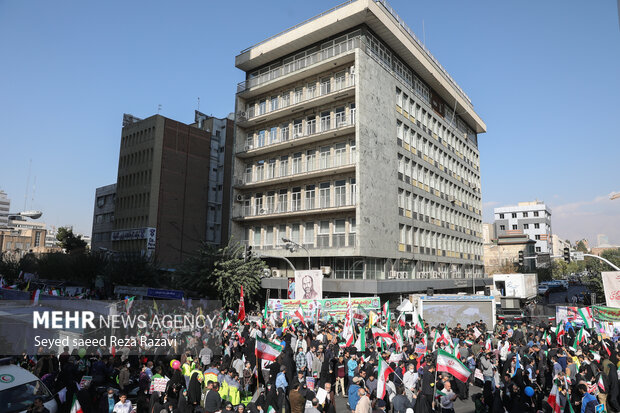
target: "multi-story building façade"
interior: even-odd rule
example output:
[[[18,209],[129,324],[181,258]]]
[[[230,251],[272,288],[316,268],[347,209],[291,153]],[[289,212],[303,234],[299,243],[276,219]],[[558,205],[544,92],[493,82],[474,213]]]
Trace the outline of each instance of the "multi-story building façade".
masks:
[[[299,269],[307,269],[306,251],[285,251],[283,237],[306,247],[313,268],[321,268],[329,278],[324,283],[324,291],[387,294],[422,290],[426,288],[449,289],[471,287],[473,278],[483,277],[481,199],[478,137],[487,127],[475,111],[469,98],[385,1],[355,0],[344,4],[240,52],[235,65],[245,72],[245,80],[237,86],[232,234],[263,256],[286,257]],[[283,260],[269,258],[272,274],[287,274],[289,268]],[[284,289],[285,279],[270,278],[262,283],[267,287]]]

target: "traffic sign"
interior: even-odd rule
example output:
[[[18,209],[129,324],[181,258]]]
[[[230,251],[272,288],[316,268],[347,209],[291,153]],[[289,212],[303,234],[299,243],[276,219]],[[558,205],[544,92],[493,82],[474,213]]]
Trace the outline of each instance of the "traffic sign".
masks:
[[[580,251],[574,251],[572,254],[572,259],[576,261],[583,261],[584,259],[584,253]]]

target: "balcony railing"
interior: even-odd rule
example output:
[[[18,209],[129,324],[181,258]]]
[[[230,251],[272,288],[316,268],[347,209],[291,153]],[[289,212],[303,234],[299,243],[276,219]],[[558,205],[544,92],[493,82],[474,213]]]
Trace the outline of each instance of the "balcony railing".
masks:
[[[297,173],[294,169],[292,173],[285,172],[287,173],[274,174],[273,176],[268,173],[267,174],[259,175],[254,180],[251,173],[244,173],[241,183],[237,178],[236,185],[241,185],[266,182],[283,178],[295,178],[296,176],[303,177],[309,174],[317,174],[323,172],[329,172],[337,168],[353,165],[355,164],[355,160],[353,156],[342,155],[342,156],[333,156],[333,162],[330,166],[329,161],[327,166],[317,168],[316,159],[314,162],[308,163],[303,162],[299,164]]]
[[[318,135],[328,132],[335,131],[342,129],[347,128],[353,125],[355,119],[351,119],[353,122],[347,122],[345,118],[345,121],[337,126],[333,121],[328,125],[326,124],[324,125],[326,129],[320,130],[313,133],[307,133],[307,127],[304,135],[304,128],[301,127],[301,125],[295,125],[293,129],[292,138],[293,140],[311,136]],[[263,148],[275,145],[284,142],[289,141],[288,135],[283,139],[281,135],[272,143],[265,144],[264,140],[259,139],[261,138],[256,139],[257,143],[262,143],[262,145],[256,145],[249,144],[247,140],[243,151],[248,151],[256,149]]]
[[[305,202],[303,202],[299,205],[295,204],[295,207],[299,206],[299,209],[293,209],[293,203],[284,205],[280,203],[277,207],[269,209],[265,206],[256,207],[256,205],[252,206],[245,206],[241,207],[240,214],[236,214],[236,218],[241,218],[257,216],[268,216],[274,214],[290,213],[303,211],[304,212],[317,212],[323,210],[332,210],[337,208],[350,207],[355,206],[355,203],[349,202],[339,205],[330,205],[322,207],[308,208]]]
[[[278,102],[278,106],[266,105],[264,110],[257,110],[250,106],[246,111],[247,121],[252,120],[256,118],[276,112],[281,112],[296,105],[315,100],[320,100],[320,98],[336,94],[355,85],[355,79],[353,74],[346,80],[335,79],[332,82],[328,92],[322,87],[319,89],[321,93],[316,94],[316,88],[310,93],[306,90],[302,98],[290,104],[290,98],[280,96]]]
[[[320,62],[348,52],[359,46],[360,38],[356,37],[344,41],[327,48],[323,49],[304,57],[297,59],[252,78],[246,80],[238,84],[237,92],[240,93],[246,90],[298,71],[306,69],[310,66]]]

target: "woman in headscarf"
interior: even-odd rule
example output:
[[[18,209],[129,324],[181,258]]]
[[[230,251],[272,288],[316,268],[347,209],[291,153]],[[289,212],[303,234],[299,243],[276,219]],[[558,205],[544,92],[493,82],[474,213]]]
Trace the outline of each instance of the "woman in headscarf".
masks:
[[[201,398],[202,392],[202,383],[201,385],[202,377],[197,373],[199,372],[194,372],[191,377],[189,383],[187,394],[187,400],[188,404],[192,407],[192,411],[200,405]]]
[[[158,413],[161,411],[162,407],[161,402],[160,403],[161,396],[160,392],[154,390],[150,397],[149,403],[149,407],[148,409],[149,413]]]
[[[191,404],[187,402],[187,390],[183,389],[179,395],[179,397],[177,405],[175,411],[174,409],[174,413],[191,413],[195,407],[192,408]]]

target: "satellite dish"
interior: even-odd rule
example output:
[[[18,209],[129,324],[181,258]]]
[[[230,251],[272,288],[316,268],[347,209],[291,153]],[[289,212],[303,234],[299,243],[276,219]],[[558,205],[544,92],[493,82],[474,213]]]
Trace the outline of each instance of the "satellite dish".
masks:
[[[37,219],[41,217],[42,216],[42,212],[40,211],[36,211],[32,210],[34,211],[28,211],[20,212],[19,215],[25,217],[27,217],[33,219]]]

